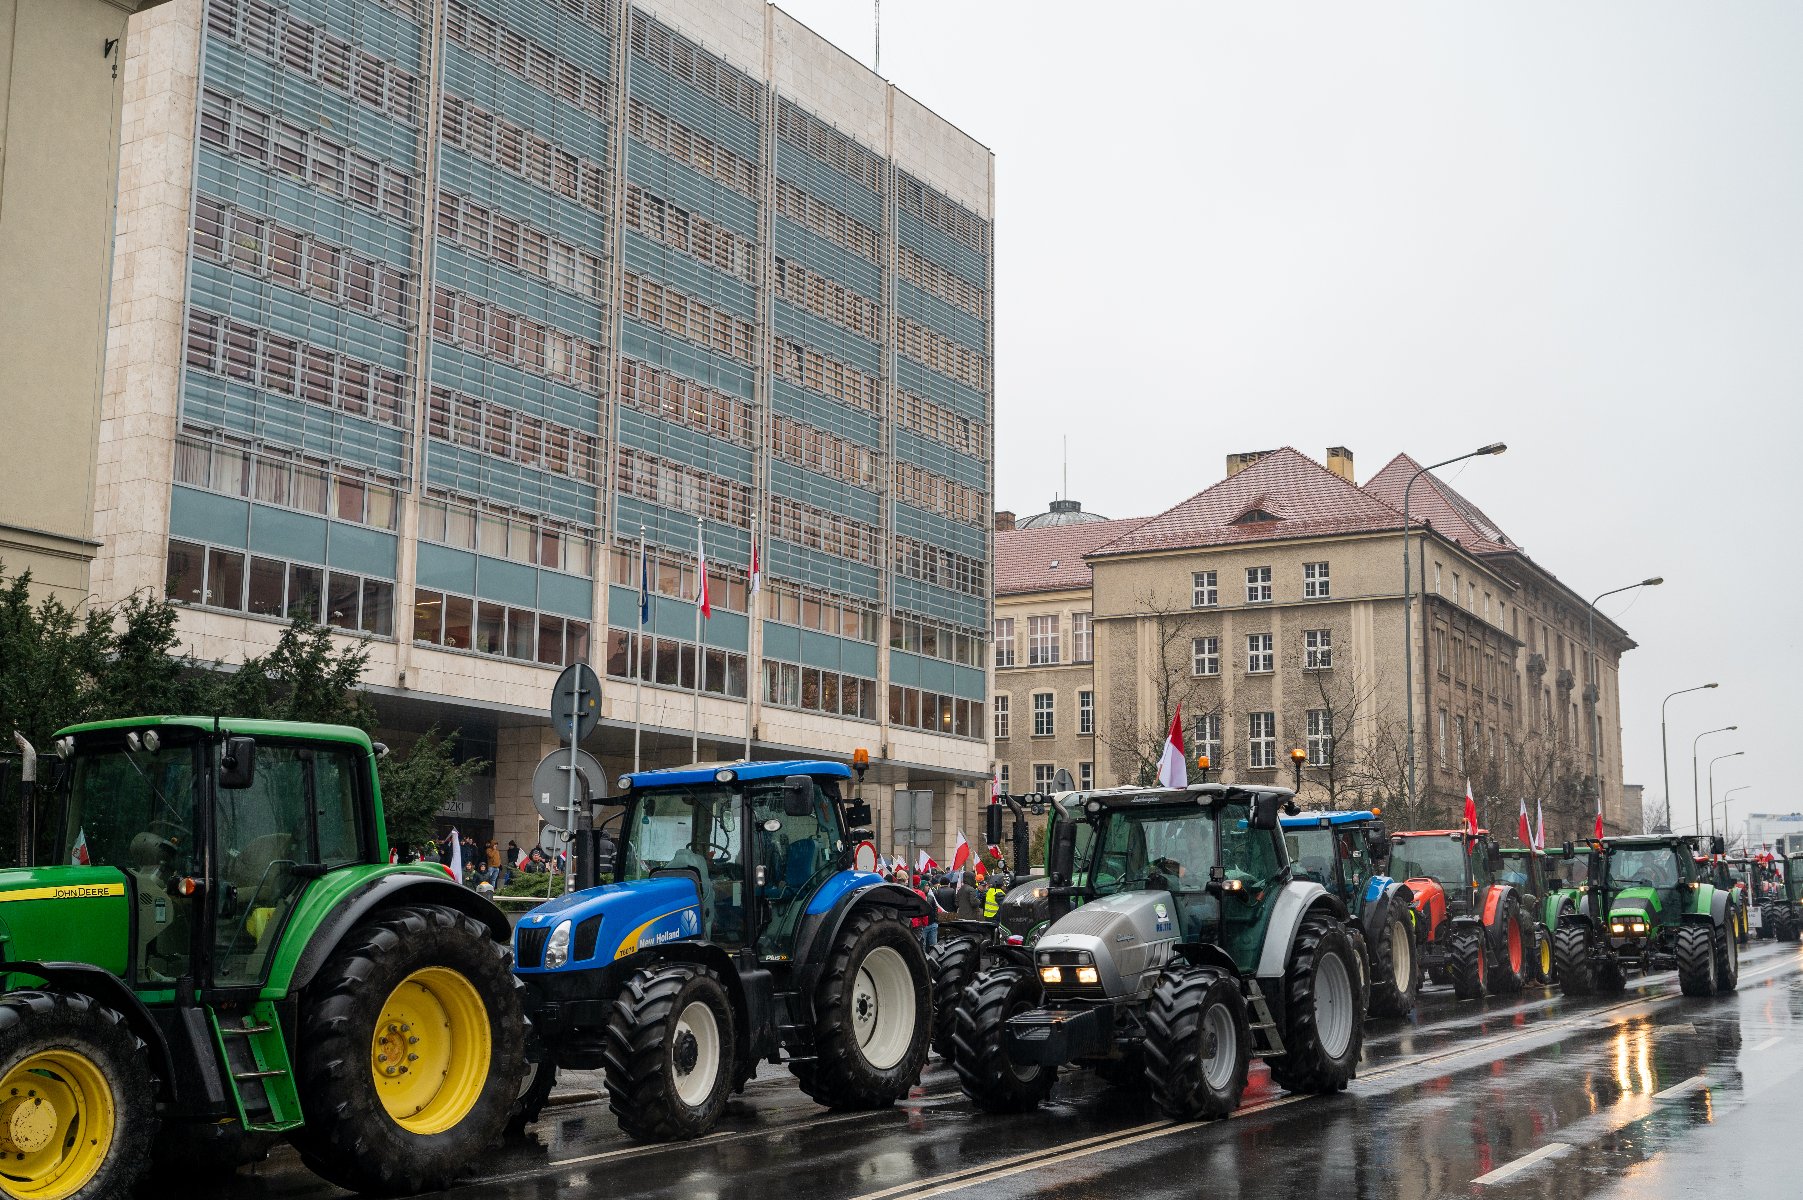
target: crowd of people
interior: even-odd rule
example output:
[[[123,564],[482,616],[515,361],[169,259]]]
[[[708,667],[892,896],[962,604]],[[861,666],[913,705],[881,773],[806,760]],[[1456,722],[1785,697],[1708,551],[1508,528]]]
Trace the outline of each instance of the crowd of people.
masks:
[[[987,865],[979,863],[969,872],[961,870],[911,870],[905,865],[896,865],[889,874],[891,882],[909,889],[933,905],[932,914],[911,919],[910,923],[929,951],[937,944],[941,920],[993,920],[998,916],[1002,899],[1013,885],[1012,875],[1003,863],[994,861]]]

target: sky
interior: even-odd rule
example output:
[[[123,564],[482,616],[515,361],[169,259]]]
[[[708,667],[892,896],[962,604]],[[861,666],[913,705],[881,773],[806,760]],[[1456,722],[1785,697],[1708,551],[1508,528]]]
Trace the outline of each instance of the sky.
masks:
[[[1803,713],[1797,678],[1803,557],[1787,540],[1803,500],[1803,69],[1803,6],[1792,3],[1186,4],[890,0],[882,5],[882,74],[996,152],[996,507],[1037,513],[1057,494],[1068,439],[1070,496],[1110,518],[1156,513],[1221,479],[1226,453],[1293,445],[1319,459],[1330,444],[1352,447],[1361,483],[1401,449],[1426,463],[1503,439],[1509,452],[1452,468],[1453,482],[1544,566],[1585,597],[1656,574],[1667,583],[1602,603],[1640,644],[1622,662],[1626,779],[1662,796],[1660,701],[1676,688],[1721,683],[1669,703],[1673,810],[1680,829],[1690,824],[1692,738],[1710,728],[1702,756],[1746,752],[1716,765],[1717,796],[1741,785],[1730,814],[1803,810],[1787,762]],[[783,8],[870,65],[875,23],[871,0],[781,0]]]

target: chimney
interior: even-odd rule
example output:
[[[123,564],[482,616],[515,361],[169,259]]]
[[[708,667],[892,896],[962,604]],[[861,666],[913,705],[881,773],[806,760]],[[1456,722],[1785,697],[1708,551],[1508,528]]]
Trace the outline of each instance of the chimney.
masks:
[[[1326,465],[1329,470],[1348,482],[1356,484],[1353,452],[1344,446],[1333,446],[1326,449]]]
[[[1226,460],[1226,475],[1230,478],[1268,455],[1272,451],[1259,451],[1255,452],[1242,452],[1228,454]]]
[[[994,531],[999,532],[1016,530],[1016,515],[1011,511],[999,510],[994,512],[993,525]]]

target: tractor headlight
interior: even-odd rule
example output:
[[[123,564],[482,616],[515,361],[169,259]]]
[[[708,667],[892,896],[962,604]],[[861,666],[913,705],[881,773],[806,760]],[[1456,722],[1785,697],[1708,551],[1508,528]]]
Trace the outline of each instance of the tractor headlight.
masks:
[[[557,925],[548,939],[542,961],[545,969],[555,969],[565,965],[569,958],[572,921],[566,919]]]
[[[1076,971],[1077,982],[1082,985],[1099,985],[1099,975],[1098,968],[1094,966],[1079,966]]]
[[[1631,925],[1631,931],[1638,934],[1646,932],[1647,926],[1644,921],[1634,921]]]
[[[1049,985],[1057,985],[1063,983],[1063,976],[1062,969],[1057,966],[1045,966],[1040,968],[1040,973],[1043,983]]]
[[[1614,934],[1622,934],[1626,933],[1626,925],[1622,922],[1613,922],[1611,925],[1611,932]]]

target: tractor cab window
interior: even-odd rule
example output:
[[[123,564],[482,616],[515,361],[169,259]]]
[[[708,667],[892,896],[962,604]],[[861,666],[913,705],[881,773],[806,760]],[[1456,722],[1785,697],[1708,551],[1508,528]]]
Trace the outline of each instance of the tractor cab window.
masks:
[[[1403,837],[1394,842],[1390,874],[1397,879],[1433,878],[1450,890],[1464,885],[1464,843],[1459,839],[1434,835]]]
[[[660,788],[638,794],[621,832],[626,844],[623,881],[637,880],[672,871],[699,876],[703,929],[708,939],[730,947],[742,944],[745,936],[744,897],[745,877],[739,795],[734,788],[712,786]]]
[[[1610,890],[1616,892],[1630,888],[1645,888],[1653,891],[1660,909],[1674,913],[1679,907],[1678,890],[1686,879],[1684,859],[1676,848],[1666,846],[1640,848],[1618,848],[1608,856],[1606,869]]]
[[[1267,902],[1269,890],[1279,884],[1283,865],[1273,833],[1251,827],[1249,804],[1228,802],[1217,808],[1216,818],[1221,844],[1220,859],[1227,887],[1220,900],[1220,921],[1225,949],[1242,969],[1250,969],[1256,962],[1273,905]]]
[[[1319,883],[1332,891],[1338,890],[1339,884],[1335,874],[1335,858],[1341,854],[1341,848],[1336,844],[1339,840],[1331,829],[1315,828],[1285,833],[1289,859],[1293,864],[1297,877]]]
[[[840,868],[844,847],[835,795],[814,782],[812,811],[804,816],[786,814],[780,779],[747,784],[747,802],[754,825],[755,862],[754,879],[758,897],[767,914],[755,948],[761,958],[785,957],[793,953],[796,929],[811,895]]]
[[[1478,889],[1485,888],[1497,881],[1493,875],[1489,862],[1489,843],[1479,837],[1471,837],[1463,840],[1462,844],[1469,864],[1471,886]]]
[[[1094,871],[1094,890],[1100,895],[1158,887],[1175,892],[1203,892],[1216,857],[1214,825],[1200,807],[1178,817],[1153,813],[1120,812],[1108,817],[1098,841]]]
[[[1500,882],[1532,895],[1540,895],[1539,890],[1536,886],[1534,863],[1530,856],[1523,854],[1505,853],[1503,866],[1498,878]]]

